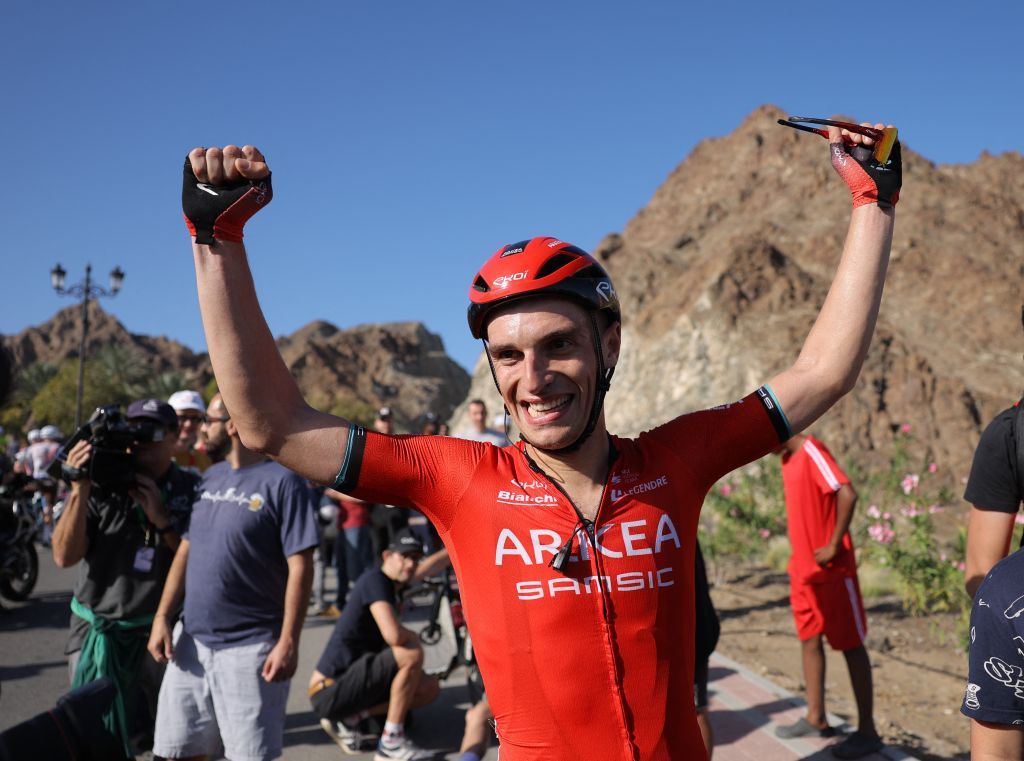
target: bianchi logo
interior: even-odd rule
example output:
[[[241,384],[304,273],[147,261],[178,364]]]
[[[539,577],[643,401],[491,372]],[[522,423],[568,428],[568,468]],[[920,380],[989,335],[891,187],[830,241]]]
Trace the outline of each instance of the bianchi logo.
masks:
[[[668,485],[668,479],[666,475],[662,475],[657,478],[622,488],[612,488],[610,498],[613,503],[617,502],[626,497],[647,493]]]
[[[211,492],[208,490],[204,490],[200,498],[215,503],[219,503],[223,502],[243,506],[254,513],[261,510],[265,503],[264,497],[257,493],[249,495],[236,491],[235,487],[229,487],[227,490]]]
[[[554,505],[558,503],[556,497],[548,492],[548,485],[540,480],[521,482],[511,479],[510,483],[513,489],[503,489],[498,491],[496,495],[496,501],[501,504],[516,506],[529,505],[539,506]],[[541,490],[542,494],[530,494],[526,492]]]

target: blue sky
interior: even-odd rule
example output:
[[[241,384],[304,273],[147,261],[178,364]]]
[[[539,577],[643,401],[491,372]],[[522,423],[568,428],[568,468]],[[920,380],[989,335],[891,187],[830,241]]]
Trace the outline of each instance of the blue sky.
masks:
[[[479,262],[504,243],[550,233],[591,249],[607,232],[619,231],[699,140],[730,132],[757,106],[770,102],[799,115],[842,113],[896,123],[907,146],[939,163],[970,162],[984,149],[994,153],[1021,148],[1024,3],[899,2],[886,5],[809,3],[557,2],[342,2],[321,3],[217,2],[6,3],[0,68],[5,103],[0,128],[4,151],[2,334],[43,322],[71,301],[53,294],[47,272],[59,260],[74,282],[90,261],[103,282],[116,264],[127,272],[123,293],[103,304],[133,332],[165,335],[204,350],[187,235],[180,216],[180,170],[190,147],[250,142],[263,148],[274,172],[275,201],[247,225],[247,242],[265,314],[278,336],[319,317],[340,325],[417,319],[442,336],[450,354],[470,370],[479,350],[465,325],[466,290]]]

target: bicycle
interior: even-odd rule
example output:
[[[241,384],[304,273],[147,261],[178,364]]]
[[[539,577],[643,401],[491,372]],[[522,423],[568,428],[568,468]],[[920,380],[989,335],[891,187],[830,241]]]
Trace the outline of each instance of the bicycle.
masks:
[[[426,671],[445,682],[460,666],[464,669],[471,704],[475,704],[483,697],[484,687],[463,612],[457,581],[450,569],[445,569],[441,576],[425,579],[407,592],[406,598],[416,597],[425,592],[429,595],[427,604],[428,610],[426,625],[419,632],[419,639],[425,648],[440,647],[446,637],[454,644],[454,654],[440,667]]]

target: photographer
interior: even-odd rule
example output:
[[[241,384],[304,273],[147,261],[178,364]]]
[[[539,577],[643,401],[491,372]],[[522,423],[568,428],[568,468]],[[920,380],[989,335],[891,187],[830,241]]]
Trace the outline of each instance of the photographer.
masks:
[[[151,740],[158,692],[163,667],[144,657],[151,624],[182,531],[186,531],[199,477],[176,466],[171,460],[177,439],[178,419],[172,407],[156,399],[134,401],[127,410],[127,424],[116,422],[71,446],[62,471],[73,487],[53,537],[53,558],[60,568],[82,563],[73,595],[70,635],[66,648],[73,687],[103,676],[111,676],[119,688],[112,715],[113,728],[124,744],[126,753],[143,749]],[[112,453],[110,439],[120,442],[128,438],[127,452]],[[100,455],[117,462],[116,457],[127,458],[117,470],[103,464]]]

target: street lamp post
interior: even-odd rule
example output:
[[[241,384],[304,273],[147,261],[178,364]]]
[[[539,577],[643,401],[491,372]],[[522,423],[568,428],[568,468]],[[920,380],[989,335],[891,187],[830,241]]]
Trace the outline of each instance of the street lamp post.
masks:
[[[75,419],[75,430],[81,425],[84,378],[84,369],[87,335],[89,326],[88,315],[88,303],[91,298],[113,297],[121,290],[125,274],[118,266],[110,272],[110,285],[109,290],[93,284],[91,274],[91,264],[86,265],[84,281],[65,288],[66,272],[59,263],[51,270],[51,282],[57,294],[81,298],[81,308],[82,322],[79,353],[79,365]]]

